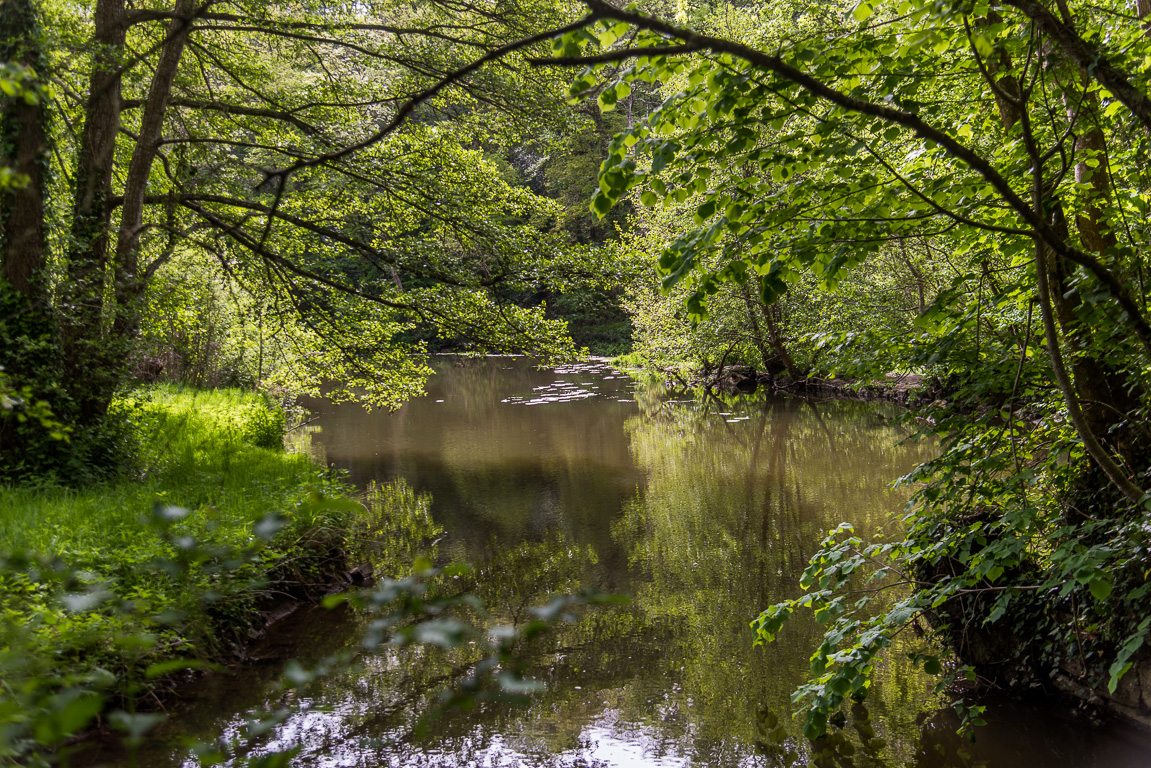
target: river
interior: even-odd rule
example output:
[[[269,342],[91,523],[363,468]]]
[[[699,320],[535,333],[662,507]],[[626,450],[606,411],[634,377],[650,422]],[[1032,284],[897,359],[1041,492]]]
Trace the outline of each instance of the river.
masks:
[[[548,686],[527,705],[489,704],[440,718],[421,735],[411,727],[461,662],[449,653],[387,648],[366,655],[357,671],[337,676],[312,696],[287,700],[271,693],[283,660],[297,657],[307,664],[355,643],[364,622],[352,611],[305,610],[284,621],[252,653],[262,662],[201,679],[137,756],[139,765],[198,765],[186,740],[238,736],[248,715],[281,705],[292,708],[284,723],[252,744],[252,754],[296,746],[295,766],[807,766],[985,766],[991,768],[1151,765],[1151,737],[1125,722],[1103,721],[1042,702],[1023,704],[985,699],[988,723],[971,744],[955,734],[959,720],[905,656],[920,640],[908,634],[878,664],[872,694],[819,744],[802,739],[788,695],[803,679],[819,628],[810,620],[796,620],[768,647],[753,647],[749,621],[768,605],[798,593],[798,577],[826,530],[848,520],[864,538],[897,531],[908,492],[890,484],[930,454],[931,446],[907,442],[888,405],[747,395],[700,399],[633,381],[600,362],[542,371],[521,357],[441,358],[426,394],[393,413],[366,413],[356,405],[309,404],[318,417],[306,433],[305,448],[360,487],[402,480],[426,506],[438,532],[426,550],[437,562],[470,562],[496,618],[511,624],[551,592],[591,587],[631,597],[624,606],[602,608],[534,646],[527,667]]]

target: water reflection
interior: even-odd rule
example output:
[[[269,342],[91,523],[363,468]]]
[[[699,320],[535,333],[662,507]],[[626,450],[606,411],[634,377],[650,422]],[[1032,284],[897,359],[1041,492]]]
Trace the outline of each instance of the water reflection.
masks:
[[[925,457],[929,447],[900,442],[903,436],[883,407],[843,402],[817,403],[755,395],[697,400],[632,383],[603,364],[543,372],[522,359],[445,360],[427,395],[392,414],[366,414],[353,406],[314,405],[320,413],[311,447],[361,485],[403,477],[416,494],[430,494],[432,515],[444,532],[437,556],[476,563],[472,588],[497,608],[497,620],[514,624],[527,606],[554,592],[591,584],[634,596],[629,607],[598,612],[537,642],[529,656],[530,671],[548,687],[527,709],[491,704],[438,721],[425,737],[415,737],[412,727],[440,688],[468,674],[469,652],[389,650],[365,656],[362,670],[335,680],[310,700],[252,752],[297,744],[300,766],[924,766],[942,767],[1046,765],[1146,766],[1149,740],[1129,729],[1062,720],[1043,708],[989,706],[987,726],[974,746],[955,737],[956,722],[896,647],[879,663],[872,695],[817,745],[800,738],[789,695],[804,674],[818,626],[796,620],[772,646],[752,649],[748,623],[763,607],[795,593],[800,572],[827,529],[848,519],[865,538],[895,525],[905,497],[889,483]],[[361,620],[349,612],[332,615],[313,610],[255,652],[268,662],[227,677],[209,677],[141,761],[145,765],[196,765],[179,739],[237,732],[245,713],[280,704],[268,694],[279,660],[302,655],[306,661],[355,643]]]
[[[906,498],[889,484],[926,455],[924,446],[898,444],[904,436],[875,406],[846,402],[821,403],[742,396],[721,401],[671,404],[649,397],[626,425],[633,453],[648,477],[644,494],[628,503],[616,529],[618,540],[629,544],[632,564],[647,577],[636,586],[636,602],[648,618],[675,625],[683,707],[691,714],[696,759],[705,761],[717,743],[754,744],[782,726],[793,739],[790,693],[803,680],[819,628],[812,622],[798,625],[765,650],[749,647],[747,620],[764,607],[793,595],[807,560],[830,526],[849,519],[865,539],[892,523]],[[901,764],[914,749],[914,714],[931,701],[923,679],[913,673],[897,654],[889,654],[878,674],[879,684],[870,702],[888,746],[885,755]]]

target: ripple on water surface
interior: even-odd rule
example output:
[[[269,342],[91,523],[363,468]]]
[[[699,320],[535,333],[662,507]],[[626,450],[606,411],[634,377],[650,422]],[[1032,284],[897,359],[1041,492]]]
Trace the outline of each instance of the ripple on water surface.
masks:
[[[565,378],[558,378],[549,383],[533,387],[531,395],[512,394],[500,400],[501,403],[531,406],[567,402],[597,397],[606,396],[619,400],[618,386],[610,386],[606,392],[601,391],[601,382],[614,381],[623,376],[604,362],[593,361],[558,367],[552,370],[557,377],[570,376],[585,378],[590,374],[597,376],[596,380],[575,382]],[[629,398],[624,402],[633,402]]]
[[[356,648],[365,621],[348,612],[303,611],[284,622],[251,652],[265,663],[205,677],[189,690],[171,720],[142,747],[137,766],[197,765],[183,740],[239,736],[248,716],[282,705],[292,711],[284,723],[250,744],[254,756],[278,746],[300,748],[291,765],[488,768],[875,766],[929,768],[1134,768],[1151,765],[1151,742],[1144,732],[1115,723],[1099,726],[1050,706],[988,702],[988,723],[973,746],[956,736],[957,719],[905,656],[911,637],[880,659],[867,705],[851,707],[844,726],[816,745],[801,738],[789,694],[804,679],[820,627],[799,620],[768,647],[752,648],[748,622],[763,608],[798,592],[798,579],[824,532],[847,519],[862,537],[894,532],[906,497],[890,483],[932,454],[930,446],[901,443],[902,434],[876,405],[742,395],[701,401],[632,382],[601,361],[542,371],[526,359],[489,360],[440,360],[427,395],[392,413],[366,413],[355,406],[316,403],[312,448],[359,486],[402,479],[423,499],[442,532],[426,543],[438,561],[470,561],[482,576],[474,587],[500,622],[513,623],[550,594],[590,586],[632,596],[629,605],[596,611],[531,648],[523,663],[547,688],[524,707],[493,703],[439,719],[419,738],[411,729],[446,680],[462,679],[475,659],[467,652],[386,648],[361,654],[362,669],[337,676],[304,699],[284,699],[273,687],[283,660],[297,658],[307,667],[330,653]],[[93,757],[100,763],[130,765],[127,757],[113,752]]]

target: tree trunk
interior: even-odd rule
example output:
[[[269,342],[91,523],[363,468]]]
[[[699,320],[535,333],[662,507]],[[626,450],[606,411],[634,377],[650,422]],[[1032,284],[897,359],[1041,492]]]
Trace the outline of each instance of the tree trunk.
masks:
[[[62,288],[60,321],[68,389],[75,403],[75,423],[82,427],[102,421],[113,395],[123,378],[127,351],[113,339],[103,338],[104,294],[111,220],[110,199],[115,146],[120,125],[121,85],[120,67],[125,43],[125,0],[97,0],[94,11],[93,59],[84,123],[77,160],[72,227],[67,279]]]
[[[43,285],[37,277],[44,265],[44,216],[43,195],[46,149],[45,110],[39,93],[34,102],[18,97],[6,103],[0,116],[0,146],[13,148],[11,157],[3,159],[25,182],[16,188],[0,192],[0,236],[2,240],[3,275],[15,290],[38,303],[43,297]],[[38,75],[42,74],[40,52],[37,48],[37,19],[32,0],[0,0],[0,62],[15,62],[29,68]]]
[[[129,167],[121,211],[121,220],[117,243],[115,270],[115,291],[116,303],[114,327],[117,334],[133,336],[138,323],[135,304],[143,286],[138,267],[138,254],[148,180],[162,137],[163,124],[173,83],[191,27],[194,0],[177,0],[174,12],[175,16],[170,22],[144,107],[141,124]]]
[[[1143,26],[1147,34],[1151,34],[1151,24],[1147,20],[1151,15],[1151,0],[1135,0],[1135,8],[1137,17],[1143,21]]]
[[[1060,327],[1066,338],[1069,354],[1069,362],[1083,407],[1084,418],[1101,442],[1108,443],[1122,455],[1126,455],[1126,439],[1116,428],[1127,420],[1124,415],[1135,406],[1127,377],[1107,365],[1099,357],[1085,352],[1090,340],[1091,329],[1078,320],[1075,312],[1081,303],[1079,296],[1068,291],[1069,266],[1065,260],[1052,257],[1049,277],[1052,287],[1052,299]],[[1068,90],[1063,97],[1068,120],[1076,126],[1075,153],[1075,180],[1091,187],[1082,211],[1075,212],[1075,224],[1083,249],[1100,256],[1107,249],[1116,245],[1118,241],[1106,222],[1103,208],[1111,192],[1108,174],[1109,160],[1105,137],[1098,125],[1098,96],[1089,89],[1091,82],[1087,73],[1068,60],[1065,65],[1078,73],[1083,92],[1078,93]],[[1055,205],[1053,225],[1067,238],[1070,234],[1060,205]],[[1064,1],[1060,0],[1058,6],[1067,24],[1072,20]],[[1088,165],[1089,159],[1097,163],[1094,169]]]
[[[1044,269],[1054,316],[1068,346],[1068,365],[1073,376],[1075,391],[1083,410],[1082,422],[1095,437],[1123,453],[1125,439],[1114,430],[1125,419],[1123,415],[1134,403],[1120,374],[1110,370],[1095,356],[1087,353],[1091,329],[1084,327],[1075,314],[1080,302],[1078,295],[1069,291],[1070,265],[1065,259],[1052,254],[1050,258],[1036,260],[1036,268]],[[1092,92],[1064,94],[1064,105],[1068,118],[1080,126],[1075,143],[1077,161],[1074,173],[1078,182],[1091,184],[1093,191],[1083,211],[1076,214],[1075,221],[1083,248],[1097,254],[1117,242],[1106,226],[1100,202],[1106,199],[1109,192],[1105,138],[1091,118],[1097,106],[1097,99]],[[1027,107],[1017,78],[1009,74],[1012,62],[1004,51],[988,61],[988,74],[996,81],[992,84],[1005,133],[1022,118],[1021,111]],[[1070,239],[1070,231],[1060,203],[1056,200],[1047,215],[1052,226],[1065,239]],[[1083,151],[1091,151],[1099,164],[1093,169],[1087,166]],[[1070,24],[1070,15],[1065,3],[1060,0],[1057,5],[1066,22]],[[1073,72],[1085,75],[1075,63],[1068,60],[1061,62]],[[997,23],[1003,20],[992,11],[987,16],[987,23]],[[1059,60],[1058,52],[1051,53]],[[1148,4],[1151,0],[1137,0]]]
[[[757,318],[755,303],[751,296],[749,287],[746,283],[741,286],[741,292],[743,296],[752,328],[752,337],[760,356],[765,372],[770,373],[772,365],[772,358],[770,354]]]
[[[777,304],[767,307],[759,300],[759,305],[763,315],[767,329],[769,341],[777,356],[793,379],[799,379],[804,378],[805,372],[798,368],[783,342],[782,334],[778,330],[776,320],[781,318],[781,314]]]
[[[1021,99],[1021,89],[1018,80],[1011,72],[1011,59],[1006,51],[999,49],[985,61],[988,72],[994,79],[990,84],[1005,132],[1010,130],[1020,119]],[[986,16],[977,22],[977,27],[985,27],[989,25],[1002,23],[1003,19],[996,11],[990,9]]]
[[[918,312],[921,316],[926,310],[926,284],[925,277],[922,271],[916,267],[909,253],[904,240],[900,239],[899,244],[904,263],[908,268],[914,280],[918,301]]]
[[[784,367],[792,378],[799,379],[806,375],[804,371],[800,370],[787,350],[772,313],[778,313],[778,306],[767,307],[758,296],[753,297],[746,283],[741,287],[753,329],[755,341],[766,366],[770,364],[770,358],[767,351],[768,344],[776,358]],[[767,332],[767,345],[765,345],[757,314],[763,319]]]
[[[120,60],[124,50],[125,36],[124,0],[97,0],[94,14],[93,59],[84,124],[78,156],[72,232],[74,240],[70,256],[72,277],[94,282],[103,282],[103,270],[107,263],[111,213],[109,205],[115,145],[120,124],[121,88]],[[100,306],[87,308],[98,312]]]

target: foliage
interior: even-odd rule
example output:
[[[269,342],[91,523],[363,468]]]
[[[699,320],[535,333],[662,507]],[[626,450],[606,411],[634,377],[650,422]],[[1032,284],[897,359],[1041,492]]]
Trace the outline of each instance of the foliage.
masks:
[[[139,698],[185,670],[208,668],[263,629],[262,611],[276,595],[314,596],[341,577],[347,556],[364,556],[397,570],[434,531],[424,502],[402,516],[395,511],[412,507],[411,493],[403,488],[370,490],[366,509],[351,500],[325,495],[340,490],[305,457],[281,451],[285,414],[259,395],[231,390],[198,391],[167,386],[153,388],[115,406],[127,412],[140,437],[138,476],[76,490],[44,485],[0,488],[0,501],[6,512],[0,528],[5,555],[0,565],[3,652],[0,656],[0,763],[41,764],[111,705],[106,722],[135,741],[161,719],[156,714],[133,712]],[[381,524],[391,533],[386,544],[375,538]],[[167,506],[176,497],[192,507]],[[372,541],[370,551],[352,541]]]
[[[587,0],[587,25],[556,38],[550,63],[581,68],[570,93],[611,110],[639,84],[665,86],[663,103],[613,139],[592,206],[600,215],[631,194],[647,206],[691,212],[681,231],[668,238],[657,260],[664,291],[683,290],[689,319],[728,318],[727,286],[749,286],[766,306],[806,286],[836,289],[860,272],[881,277],[911,243],[932,269],[903,258],[919,286],[914,324],[847,317],[834,305],[827,320],[855,328],[822,328],[819,347],[841,371],[872,378],[896,369],[935,372],[945,395],[918,415],[927,433],[941,437],[944,453],[907,477],[921,485],[903,540],[869,545],[842,528],[827,539],[803,578],[809,594],[769,609],[755,622],[760,640],[771,640],[795,609],[810,608],[828,625],[823,644],[812,658],[812,681],[797,692],[808,710],[807,733],[822,734],[829,715],[851,694],[864,694],[878,652],[922,616],[968,668],[1002,683],[1018,685],[1060,677],[1113,692],[1148,635],[1145,539],[1149,444],[1139,425],[1146,419],[1149,328],[1144,316],[1148,137],[1151,107],[1140,72],[1151,42],[1121,5],[1061,4],[1057,13],[1027,0],[953,5],[910,2],[747,11],[721,32],[707,15],[667,17]],[[854,575],[870,568],[916,587],[911,596],[879,609]],[[944,666],[933,656],[924,665],[940,674]]]
[[[198,392],[167,387],[153,389],[137,399],[119,402],[140,433],[137,476],[93,485],[80,492],[53,485],[0,487],[0,504],[5,510],[0,536],[5,551],[37,554],[22,571],[7,571],[4,616],[25,626],[24,652],[45,662],[54,676],[84,675],[94,665],[118,677],[118,694],[139,683],[143,668],[179,653],[218,659],[257,625],[264,581],[274,580],[284,592],[324,581],[340,563],[330,560],[329,549],[341,540],[346,520],[304,513],[313,502],[308,486],[329,491],[331,486],[304,457],[282,453],[283,414],[259,396],[232,391]],[[73,612],[68,606],[65,589],[50,576],[61,569],[76,574],[71,589],[106,590],[129,610]],[[177,578],[166,575],[157,563],[180,557],[184,539],[198,541],[204,552],[215,552],[212,563],[193,563]],[[247,565],[219,570],[229,551],[248,551],[254,527],[270,541],[245,555]],[[115,643],[116,634],[133,635],[141,631],[155,635],[145,646]],[[282,523],[259,522],[277,509],[287,515]],[[163,513],[177,497],[189,507]],[[163,623],[148,617],[167,617]]]
[[[92,581],[92,575],[53,562],[17,558],[0,561],[0,571],[6,581],[19,583],[24,572],[60,593],[67,620],[78,624],[92,614],[129,619],[119,630],[119,642],[148,666],[133,674],[119,674],[96,664],[65,675],[36,648],[37,623],[21,624],[8,614],[0,624],[5,643],[0,655],[4,683],[0,691],[0,762],[45,767],[77,750],[66,745],[102,714],[132,750],[165,718],[162,714],[134,711],[135,698],[147,681],[168,677],[177,672],[214,667],[200,659],[184,657],[191,650],[182,644],[166,647],[156,629],[172,625],[171,611],[155,612],[155,607],[117,599],[111,584]],[[411,576],[384,580],[371,591],[331,595],[323,601],[329,609],[348,602],[369,619],[358,652],[339,652],[307,668],[293,660],[285,666],[275,699],[281,702],[298,699],[291,692],[309,693],[321,681],[356,667],[360,653],[377,651],[382,645],[453,649],[466,645],[475,660],[466,679],[442,692],[438,702],[415,727],[418,732],[452,709],[468,709],[483,701],[521,702],[543,684],[524,675],[520,663],[521,647],[557,623],[575,621],[579,608],[614,601],[592,593],[559,596],[529,611],[528,620],[515,626],[477,624],[487,616],[483,603],[472,595],[446,592],[440,569],[433,569],[427,559],[417,558]],[[281,765],[297,751],[293,747],[264,748],[262,736],[290,717],[295,707],[270,707],[228,739],[190,745],[199,760],[210,765],[231,759],[253,766]],[[204,567],[228,582],[267,564],[258,550],[243,551],[207,545],[187,535],[175,535],[176,553],[153,563],[159,575],[181,581]],[[315,519],[350,512],[347,502],[317,497],[298,507],[297,514]],[[150,526],[164,536],[187,515],[187,510],[158,507]],[[255,534],[272,546],[288,521],[269,516],[255,526]],[[200,586],[197,596],[210,603],[222,597]],[[443,570],[448,583],[467,568],[456,566]]]
[[[99,0],[91,10],[46,3],[44,33],[32,13],[6,14],[5,71],[3,143],[19,147],[20,172],[4,172],[5,201],[44,199],[36,212],[3,203],[6,275],[0,349],[4,475],[21,476],[53,466],[61,478],[122,461],[129,435],[108,410],[135,360],[137,331],[162,355],[201,360],[222,379],[315,393],[325,376],[340,382],[335,395],[392,407],[421,390],[429,334],[452,346],[531,351],[553,360],[575,354],[563,322],[538,302],[561,295],[586,312],[584,288],[615,289],[625,248],[654,255],[665,300],[641,284],[630,297],[647,357],[708,361],[730,354],[799,376],[817,366],[868,378],[911,369],[935,376],[936,396],[914,418],[945,450],[907,477],[920,488],[902,540],[868,544],[843,527],[828,537],[803,578],[809,594],[766,610],[755,627],[769,641],[798,608],[812,608],[828,627],[806,687],[809,735],[818,735],[845,697],[866,692],[877,653],[922,616],[967,669],[1009,685],[1062,678],[1113,694],[1148,638],[1148,538],[1150,325],[1146,318],[1151,103],[1144,76],[1151,38],[1118,0],[1060,3],[1054,11],[1032,0],[943,4],[918,0],[729,8],[721,20],[710,3],[680,5],[675,14],[583,0],[586,16],[572,22],[573,8],[528,0],[492,10],[384,2],[339,9],[238,3],[225,14],[210,3],[177,0],[171,11],[137,11]],[[587,163],[598,145],[576,146],[544,176],[568,210],[515,185],[478,147],[522,146],[529,132],[552,123],[545,94],[556,65],[580,69],[569,95],[598,102],[600,130],[614,130],[590,206],[602,218],[617,205],[643,205],[624,249],[579,248],[530,224],[566,217]],[[868,567],[915,588],[910,596],[878,609],[857,582]],[[272,445],[280,425],[260,410],[247,438]],[[163,315],[197,294],[209,299],[166,329]],[[17,111],[52,140],[12,128]],[[51,84],[28,100],[17,81]],[[533,56],[551,35],[553,57]],[[181,261],[200,273],[182,281]]]
[[[0,764],[45,765],[67,759],[74,738],[99,720],[134,746],[164,719],[158,712],[136,711],[148,691],[160,691],[188,671],[210,669],[263,630],[263,610],[284,597],[316,597],[342,580],[349,562],[369,564],[386,576],[373,591],[329,599],[328,606],[350,601],[364,614],[367,631],[360,650],[415,644],[448,648],[467,646],[470,674],[425,715],[428,723],[454,707],[469,707],[480,701],[520,701],[540,685],[522,675],[518,650],[552,624],[573,619],[573,611],[606,599],[592,594],[559,597],[541,582],[534,583],[542,607],[519,606],[515,626],[500,627],[478,598],[460,590],[472,581],[466,569],[456,568],[441,576],[424,557],[442,530],[430,517],[429,496],[416,494],[403,482],[370,486],[360,501],[336,495],[344,491],[303,456],[282,453],[283,413],[260,395],[233,390],[203,391],[156,385],[115,406],[126,411],[142,439],[137,477],[75,490],[44,485],[0,488],[0,501],[7,513],[0,527],[6,553],[0,563]],[[262,766],[277,758],[260,746],[261,735],[291,714],[290,707],[269,709],[237,739],[195,747],[202,760],[231,758]],[[339,653],[308,668],[294,662],[285,667],[282,691],[307,689],[323,679],[356,668],[358,653]],[[553,565],[567,567],[570,555]],[[170,506],[179,497],[188,507]]]
[[[597,191],[596,172],[608,153],[607,148],[614,134],[627,126],[626,118],[618,113],[601,113],[597,110],[572,109],[572,123],[563,135],[554,141],[550,152],[540,165],[543,181],[542,186],[548,197],[559,202],[563,210],[549,222],[541,222],[543,230],[550,227],[565,233],[576,242],[583,244],[608,242],[617,238],[619,231],[628,228],[629,207],[625,205],[601,218],[588,210],[587,201]]]
[[[621,298],[622,290],[617,288],[609,291],[580,291],[557,296],[548,303],[549,314],[564,320],[574,343],[594,355],[609,356],[626,353],[632,349],[632,320],[622,306]]]
[[[315,393],[323,380],[339,381],[338,395],[392,408],[423,389],[428,341],[497,352],[529,352],[551,360],[571,359],[576,352],[563,323],[515,299],[575,278],[570,266],[581,255],[526,223],[556,215],[560,208],[523,188],[510,186],[478,147],[522,143],[529,132],[558,122],[543,96],[555,79],[515,67],[468,68],[476,53],[517,57],[539,41],[518,39],[544,24],[562,22],[562,11],[536,0],[502,6],[498,13],[386,2],[336,9],[307,4],[272,9],[255,2],[220,11],[211,3],[183,0],[140,12],[114,0],[96,0],[83,6],[10,0],[1,54],[5,104],[32,99],[19,124],[5,118],[0,143],[19,147],[17,160],[37,173],[6,169],[5,186],[28,193],[0,207],[0,246],[10,289],[27,298],[1,341],[18,346],[26,328],[36,326],[43,359],[1,360],[16,389],[28,389],[73,430],[74,446],[105,446],[108,456],[81,454],[75,463],[116,467],[118,442],[103,433],[109,403],[134,377],[200,384],[236,384]],[[71,478],[77,469],[25,430],[18,439],[40,454],[27,466]]]
[[[558,533],[554,533],[541,542],[522,542],[514,546],[501,545],[497,538],[487,544],[493,553],[481,563],[477,564],[459,586],[482,599],[492,611],[508,618],[514,626],[529,618],[531,607],[558,595],[578,593],[588,581],[587,575],[599,559],[592,547],[578,545]]]
[[[416,493],[403,479],[384,484],[371,482],[360,498],[365,510],[359,516],[347,542],[348,560],[354,563],[370,563],[376,572],[398,578],[411,568],[412,563],[432,555],[428,545],[442,536],[444,529],[432,517],[430,507],[431,499],[428,494]]]
[[[183,671],[210,668],[227,654],[219,643],[236,641],[256,631],[265,589],[298,590],[331,566],[331,549],[336,520],[350,511],[346,503],[317,497],[300,504],[288,518],[269,514],[247,527],[242,541],[223,541],[214,529],[200,530],[218,543],[206,543],[192,536],[188,509],[157,505],[149,519],[138,525],[136,535],[155,536],[164,543],[148,560],[122,563],[120,569],[72,567],[57,557],[14,555],[0,562],[7,591],[0,631],[5,642],[0,661],[4,682],[0,697],[0,758],[5,764],[48,765],[53,753],[85,729],[111,704],[106,722],[134,744],[163,717],[134,711],[140,697]]]
[[[53,339],[54,329],[48,319],[28,311],[29,301],[0,280],[0,382],[6,395],[0,413],[0,482],[43,480],[50,483],[64,481],[81,484],[109,476],[131,461],[135,443],[130,425],[116,414],[91,420],[83,429],[77,429],[76,418],[81,404],[67,388],[65,364],[59,346]]]

